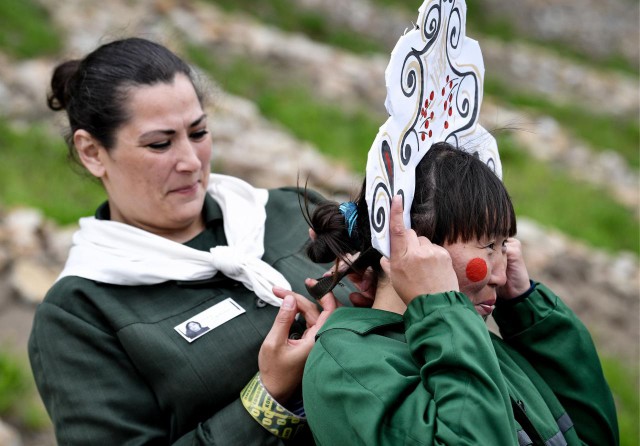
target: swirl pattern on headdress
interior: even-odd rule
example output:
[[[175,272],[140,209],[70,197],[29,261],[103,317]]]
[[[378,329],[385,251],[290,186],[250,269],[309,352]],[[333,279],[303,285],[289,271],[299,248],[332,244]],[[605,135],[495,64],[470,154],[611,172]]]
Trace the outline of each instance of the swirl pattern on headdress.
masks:
[[[484,75],[484,66],[479,44],[465,35],[466,3],[462,0],[426,0],[420,8],[417,25],[402,36],[393,50],[385,74],[387,93],[385,106],[390,116],[381,127],[368,155],[366,193],[372,236],[372,245],[384,255],[389,256],[389,211],[392,196],[400,194],[403,198],[405,226],[410,226],[409,214],[415,190],[415,168],[432,144],[443,141],[472,152],[488,165],[501,177],[501,166],[495,139],[478,123]]]

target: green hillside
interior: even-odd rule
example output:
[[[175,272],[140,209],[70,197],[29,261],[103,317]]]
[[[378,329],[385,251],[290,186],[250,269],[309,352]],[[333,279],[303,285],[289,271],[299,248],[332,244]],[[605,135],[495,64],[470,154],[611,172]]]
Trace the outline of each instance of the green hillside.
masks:
[[[275,66],[250,64],[244,57],[218,53],[216,48],[184,42],[184,56],[221,84],[225,90],[255,102],[263,116],[283,126],[299,139],[309,141],[327,156],[344,161],[357,172],[363,172],[367,152],[383,119],[380,110],[372,111],[369,104],[353,103],[349,110],[321,96],[305,79],[288,78],[284,83],[282,74]],[[508,131],[496,134],[501,152],[505,182],[513,197],[517,213],[593,246],[612,252],[627,251],[640,255],[640,229],[636,212],[618,201],[605,189],[575,178],[558,167],[535,159],[522,148]],[[60,224],[73,223],[93,210],[105,197],[99,185],[69,170],[63,138],[50,133],[40,121],[14,123],[0,114],[0,208],[21,205],[37,207]],[[506,85],[487,68],[485,95],[491,101],[538,116],[549,116],[595,151],[615,150],[627,164],[637,171],[640,166],[640,128],[638,116],[616,117],[576,105],[569,105]],[[202,0],[215,4],[232,13],[242,13],[260,22],[286,31],[305,34],[312,39],[359,55],[388,54],[391,49],[383,39],[365,36],[333,23],[322,14],[304,9],[294,0]],[[56,28],[37,0],[4,0],[0,5],[0,52],[10,60],[22,61],[37,57],[64,58],[64,30]],[[520,39],[531,45],[537,45],[592,67],[637,76],[637,69],[614,53],[608,62],[597,61],[562,45],[536,42],[499,20],[477,14],[480,0],[469,0],[468,33],[481,42],[484,35],[506,40]],[[22,402],[33,398],[33,389],[21,375],[26,365],[8,355],[0,355],[0,390],[20,382],[19,389],[0,398],[0,417],[8,418],[27,428],[37,429],[47,425],[46,416]],[[637,368],[631,370],[619,360],[606,358],[604,366],[618,399],[624,446],[632,446],[638,437],[638,397]],[[405,0],[374,0],[373,4],[415,11],[420,2]]]

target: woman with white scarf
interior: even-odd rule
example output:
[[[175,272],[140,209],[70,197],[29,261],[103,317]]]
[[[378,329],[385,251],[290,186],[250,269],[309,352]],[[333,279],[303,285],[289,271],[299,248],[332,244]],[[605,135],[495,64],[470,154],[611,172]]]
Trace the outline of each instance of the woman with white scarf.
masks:
[[[304,293],[305,278],[319,276],[325,269],[307,261],[303,250],[309,230],[299,210],[300,192],[296,189],[259,190],[236,178],[210,173],[211,141],[201,92],[188,65],[165,47],[144,39],[128,38],[103,45],[83,59],[66,61],[55,68],[48,103],[53,110],[65,110],[69,119],[68,143],[71,155],[104,186],[108,201],[98,208],[95,217],[81,218],[65,268],[37,310],[28,349],[37,386],[55,427],[57,440],[60,445],[111,444],[151,444],[250,445],[309,444],[300,391],[302,371],[316,332],[337,303],[331,295],[323,300],[324,310],[290,289]],[[195,323],[209,328],[194,335],[187,328]],[[294,317],[301,312],[306,323]]]

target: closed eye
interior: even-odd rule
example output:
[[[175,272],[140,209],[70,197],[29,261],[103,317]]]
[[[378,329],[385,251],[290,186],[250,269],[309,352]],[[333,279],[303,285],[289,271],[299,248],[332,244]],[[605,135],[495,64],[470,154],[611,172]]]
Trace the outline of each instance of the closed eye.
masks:
[[[169,148],[172,140],[168,139],[163,141],[149,144],[146,146],[155,150],[163,150]],[[196,141],[200,141],[205,138],[209,131],[206,129],[201,129],[190,134],[189,136],[192,140]]]
[[[207,129],[201,129],[190,134],[190,138],[196,141],[199,141],[203,139],[209,132]]]
[[[161,150],[169,147],[170,143],[169,139],[165,141],[156,143],[148,144],[148,148],[149,147],[156,150]]]

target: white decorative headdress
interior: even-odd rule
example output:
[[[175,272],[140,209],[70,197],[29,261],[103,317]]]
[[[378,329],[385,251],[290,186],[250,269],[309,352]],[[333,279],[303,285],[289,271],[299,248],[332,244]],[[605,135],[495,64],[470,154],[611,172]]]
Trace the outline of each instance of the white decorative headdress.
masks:
[[[478,124],[484,76],[484,66],[481,51],[477,42],[465,36],[466,5],[464,0],[426,0],[420,8],[417,25],[401,37],[392,52],[390,61],[385,73],[387,92],[385,106],[390,116],[381,127],[368,155],[366,194],[372,237],[372,245],[385,256],[389,256],[389,214],[391,198],[399,193],[404,198],[404,219],[406,227],[410,227],[410,210],[415,188],[415,168],[432,144],[443,141],[475,154],[501,177],[501,165],[495,139]]]

